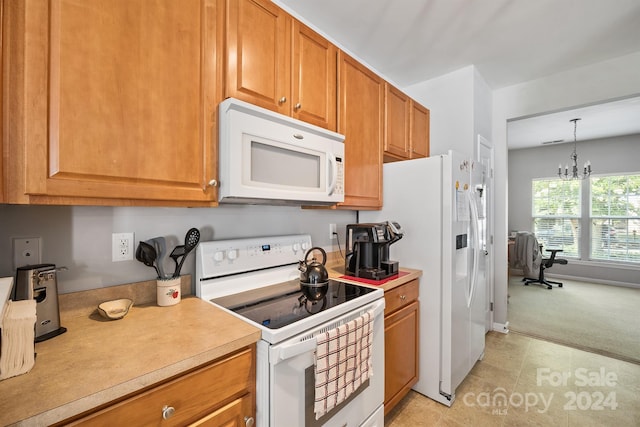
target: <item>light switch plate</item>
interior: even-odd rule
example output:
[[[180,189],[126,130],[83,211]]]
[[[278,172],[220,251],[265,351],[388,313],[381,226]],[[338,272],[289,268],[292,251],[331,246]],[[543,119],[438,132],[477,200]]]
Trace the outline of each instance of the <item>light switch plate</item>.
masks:
[[[41,241],[40,237],[32,237],[28,238],[13,238],[13,255],[14,269],[27,265],[35,265],[41,263],[41,257],[40,253],[41,249]]]

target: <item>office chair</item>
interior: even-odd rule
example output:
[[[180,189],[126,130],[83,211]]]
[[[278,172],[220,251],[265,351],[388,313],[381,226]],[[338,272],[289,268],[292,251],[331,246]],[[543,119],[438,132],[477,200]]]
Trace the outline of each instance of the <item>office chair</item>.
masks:
[[[543,258],[540,249],[540,245],[534,234],[528,231],[520,231],[516,233],[514,243],[510,249],[509,263],[511,267],[522,270],[525,277],[535,274],[538,270]]]
[[[563,287],[563,283],[549,280],[545,279],[544,272],[547,268],[551,268],[554,264],[558,264],[565,265],[569,262],[565,259],[560,258],[556,258],[556,254],[564,251],[561,249],[546,249],[546,252],[551,252],[551,256],[547,258],[543,258],[539,268],[539,275],[537,279],[524,277],[523,279],[524,285],[528,285],[534,283],[543,285],[547,285],[547,289],[552,289],[552,284],[558,285],[558,287]],[[542,252],[542,245],[540,245],[540,252]]]

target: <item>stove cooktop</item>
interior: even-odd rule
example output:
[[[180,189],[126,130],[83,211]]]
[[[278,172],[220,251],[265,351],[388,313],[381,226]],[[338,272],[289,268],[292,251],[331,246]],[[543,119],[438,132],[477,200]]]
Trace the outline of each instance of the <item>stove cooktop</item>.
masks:
[[[366,287],[334,280],[329,280],[328,289],[324,297],[316,301],[309,300],[301,291],[299,279],[268,286],[223,297],[211,299],[212,302],[236,313],[258,324],[270,329],[278,329],[291,324],[367,294],[376,290],[375,288]]]

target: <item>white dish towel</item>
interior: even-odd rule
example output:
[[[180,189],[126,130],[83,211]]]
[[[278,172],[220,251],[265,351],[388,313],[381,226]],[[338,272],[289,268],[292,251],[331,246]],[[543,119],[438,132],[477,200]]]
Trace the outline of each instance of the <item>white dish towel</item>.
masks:
[[[23,374],[29,372],[35,364],[34,345],[34,340],[35,332],[34,327],[37,319],[36,310],[36,300],[32,300],[8,301],[2,321],[0,360],[0,380]]]
[[[314,411],[317,419],[345,400],[365,382],[372,374],[373,311],[369,311],[361,316],[345,324],[316,336],[317,344],[315,355],[315,398]]]

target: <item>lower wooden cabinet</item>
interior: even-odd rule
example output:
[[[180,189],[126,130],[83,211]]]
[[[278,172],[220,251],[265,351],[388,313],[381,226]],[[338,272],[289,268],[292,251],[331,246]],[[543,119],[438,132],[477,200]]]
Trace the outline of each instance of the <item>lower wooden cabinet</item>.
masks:
[[[404,397],[418,380],[419,376],[419,283],[417,279],[385,292],[385,380],[384,411],[385,415],[394,408],[397,403]]]
[[[255,416],[255,345],[252,346],[181,376],[84,416],[71,422],[65,421],[60,425],[85,426],[119,426],[129,425],[133,426],[154,425],[172,426],[179,425],[210,426],[238,426],[253,425]]]

